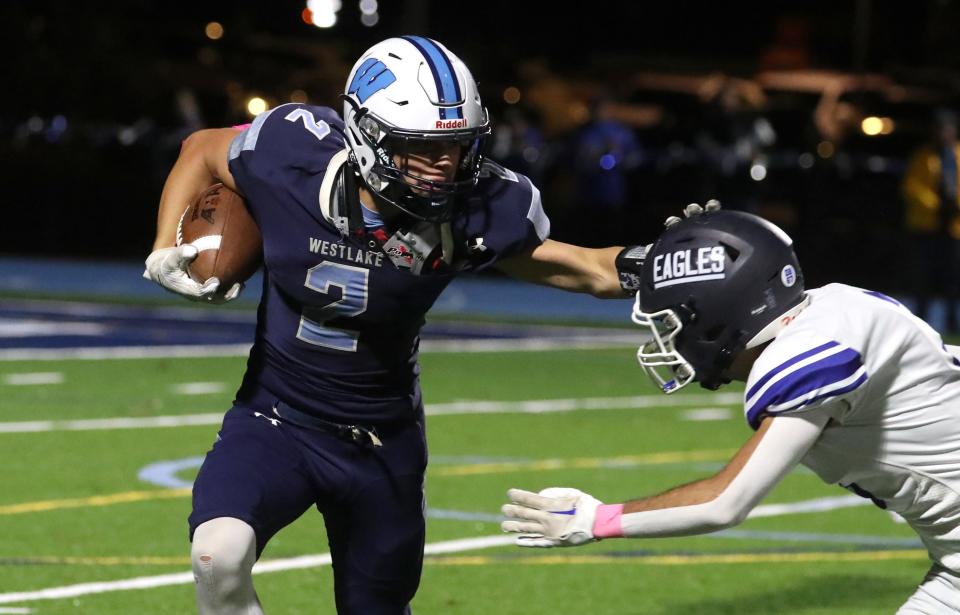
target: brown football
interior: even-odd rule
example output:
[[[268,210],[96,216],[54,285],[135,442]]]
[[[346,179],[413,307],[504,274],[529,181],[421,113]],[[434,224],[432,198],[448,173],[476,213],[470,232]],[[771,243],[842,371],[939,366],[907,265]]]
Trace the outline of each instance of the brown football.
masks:
[[[221,281],[220,287],[224,292],[238,282],[245,282],[258,268],[262,261],[262,239],[258,227],[250,214],[242,197],[221,183],[217,183],[204,190],[182,215],[177,230],[177,245],[192,244],[199,250],[198,256],[188,267],[191,277],[201,284],[213,276]]]

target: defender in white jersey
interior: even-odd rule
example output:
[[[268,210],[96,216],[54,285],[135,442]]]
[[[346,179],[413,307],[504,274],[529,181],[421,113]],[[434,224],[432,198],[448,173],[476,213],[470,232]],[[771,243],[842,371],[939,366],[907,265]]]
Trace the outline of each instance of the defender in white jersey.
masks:
[[[712,390],[732,379],[746,381],[744,412],[755,433],[722,471],[711,477],[656,495],[619,504],[605,504],[577,489],[553,488],[534,493],[511,488],[502,529],[518,533],[519,546],[546,547],[579,545],[602,538],[676,536],[712,532],[740,523],[771,489],[799,463],[808,467],[826,482],[842,486],[905,518],[927,547],[934,566],[898,614],[960,613],[960,362],[948,350],[937,333],[898,302],[879,293],[837,283],[807,291],[789,237],[772,224],[746,213],[710,210],[669,226],[648,253],[633,318],[650,333],[650,341],[637,351],[641,367],[669,394],[694,381]]]

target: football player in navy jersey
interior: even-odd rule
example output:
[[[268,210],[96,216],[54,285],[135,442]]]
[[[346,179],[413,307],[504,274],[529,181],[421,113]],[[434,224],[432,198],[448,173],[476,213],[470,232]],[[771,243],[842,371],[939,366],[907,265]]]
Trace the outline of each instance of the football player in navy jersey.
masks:
[[[251,567],[271,537],[314,505],[323,515],[332,552],[337,612],[367,615],[406,613],[419,583],[425,534],[423,485],[427,456],[418,362],[419,333],[426,312],[456,274],[494,267],[516,278],[601,297],[622,297],[637,280],[643,249],[586,249],[548,239],[550,226],[537,189],[528,178],[484,158],[483,145],[492,128],[467,65],[442,45],[427,38],[409,36],[385,40],[363,53],[347,79],[342,117],[330,108],[288,103],[261,114],[241,132],[231,129],[204,130],[189,136],[166,182],[161,199],[154,250],[147,259],[145,276],[190,299],[219,302],[235,299],[242,287],[220,289],[217,279],[202,285],[190,279],[185,269],[198,252],[190,245],[175,247],[175,228],[186,203],[216,180],[241,193],[263,236],[264,284],[255,339],[241,387],[196,480],[189,523],[200,613],[262,613],[251,579]]]

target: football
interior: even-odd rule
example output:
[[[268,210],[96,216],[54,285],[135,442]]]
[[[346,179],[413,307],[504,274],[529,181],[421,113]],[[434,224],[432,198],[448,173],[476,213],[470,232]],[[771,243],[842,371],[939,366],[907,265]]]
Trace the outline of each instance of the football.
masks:
[[[217,183],[204,190],[181,216],[177,230],[177,245],[192,244],[198,249],[198,256],[188,267],[191,278],[202,284],[211,277],[217,277],[220,281],[220,288],[225,292],[238,282],[245,282],[258,268],[262,261],[262,240],[258,227],[250,214],[242,197],[221,183]]]

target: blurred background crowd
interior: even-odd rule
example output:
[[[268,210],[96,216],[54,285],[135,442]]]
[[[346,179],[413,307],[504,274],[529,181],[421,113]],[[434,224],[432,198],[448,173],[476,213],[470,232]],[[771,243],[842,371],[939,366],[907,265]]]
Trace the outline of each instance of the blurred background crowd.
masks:
[[[496,126],[488,155],[539,184],[556,239],[588,245],[639,243],[654,239],[664,219],[687,203],[717,197],[727,207],[752,211],[773,220],[794,236],[811,285],[837,280],[913,296],[922,312],[925,297],[957,298],[959,229],[956,111],[960,106],[960,0],[926,0],[902,3],[856,0],[719,3],[610,1],[597,4],[499,1],[449,3],[430,0],[293,0],[179,3],[133,0],[125,2],[8,2],[0,10],[6,91],[0,111],[0,161],[6,216],[0,228],[0,254],[139,260],[149,251],[160,188],[184,137],[196,129],[244,123],[270,106],[292,101],[334,106],[354,59],[370,44],[392,35],[425,34],[446,44],[470,65]]]

